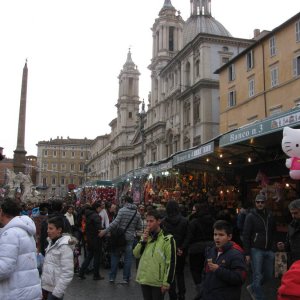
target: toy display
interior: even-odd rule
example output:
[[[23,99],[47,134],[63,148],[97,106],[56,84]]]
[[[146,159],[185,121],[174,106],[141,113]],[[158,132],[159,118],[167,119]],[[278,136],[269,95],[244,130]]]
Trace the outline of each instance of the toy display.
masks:
[[[286,155],[287,155],[291,158],[286,159],[286,167],[290,169],[290,170],[289,174],[292,179],[299,180],[300,178],[300,129],[295,129],[288,127],[284,127],[283,131],[282,148]]]

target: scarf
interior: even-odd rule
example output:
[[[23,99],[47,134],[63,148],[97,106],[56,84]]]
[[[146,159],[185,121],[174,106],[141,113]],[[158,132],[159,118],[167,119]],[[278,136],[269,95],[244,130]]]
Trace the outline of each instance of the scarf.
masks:
[[[71,226],[74,226],[74,218],[73,214],[69,214],[68,211],[65,215]]]

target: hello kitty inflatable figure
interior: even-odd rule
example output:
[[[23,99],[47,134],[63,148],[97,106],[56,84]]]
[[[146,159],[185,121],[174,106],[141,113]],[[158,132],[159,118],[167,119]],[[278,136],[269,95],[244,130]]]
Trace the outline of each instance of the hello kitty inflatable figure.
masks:
[[[283,131],[282,148],[282,149],[290,158],[286,159],[286,167],[290,169],[290,170],[289,174],[292,179],[299,180],[300,178],[300,129],[293,129],[289,127],[284,127]]]

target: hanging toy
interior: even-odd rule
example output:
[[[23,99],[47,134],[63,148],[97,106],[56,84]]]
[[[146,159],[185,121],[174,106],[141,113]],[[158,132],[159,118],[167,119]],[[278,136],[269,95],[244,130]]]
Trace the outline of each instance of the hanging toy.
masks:
[[[286,159],[286,167],[290,169],[290,170],[289,174],[292,179],[299,180],[300,178],[300,129],[293,129],[289,127],[284,127],[283,131],[282,148],[286,155],[287,155],[291,158]]]

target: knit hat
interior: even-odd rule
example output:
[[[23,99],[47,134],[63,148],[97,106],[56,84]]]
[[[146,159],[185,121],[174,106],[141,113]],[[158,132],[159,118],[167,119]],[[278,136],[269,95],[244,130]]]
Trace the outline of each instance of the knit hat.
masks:
[[[261,194],[258,194],[255,199],[255,201],[266,201],[266,199],[265,195]]]

